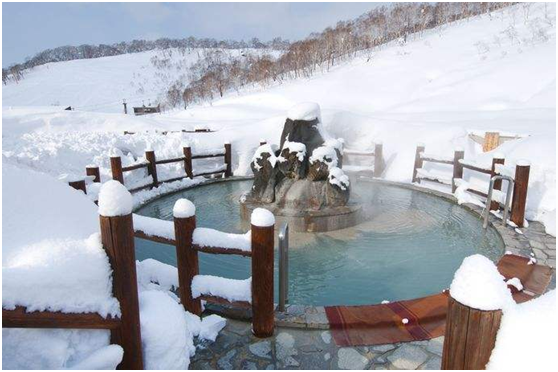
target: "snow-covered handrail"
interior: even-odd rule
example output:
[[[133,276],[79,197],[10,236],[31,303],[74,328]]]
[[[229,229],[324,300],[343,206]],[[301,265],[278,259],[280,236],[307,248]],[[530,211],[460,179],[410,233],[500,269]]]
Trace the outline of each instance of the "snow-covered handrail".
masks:
[[[211,228],[196,228],[193,233],[193,240],[194,249],[199,251],[208,253],[231,254],[236,254],[246,256],[251,256],[251,233],[250,231],[245,234],[235,234],[222,232]]]

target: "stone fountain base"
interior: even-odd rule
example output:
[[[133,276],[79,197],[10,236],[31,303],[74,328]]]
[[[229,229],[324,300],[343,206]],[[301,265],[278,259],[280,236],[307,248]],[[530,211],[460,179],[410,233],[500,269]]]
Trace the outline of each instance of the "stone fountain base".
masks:
[[[240,206],[241,217],[245,221],[249,221],[252,211],[256,208],[264,208],[271,211],[274,215],[276,219],[276,228],[279,228],[285,222],[289,223],[289,227],[290,231],[301,232],[323,232],[342,229],[354,226],[361,222],[363,217],[362,206],[358,204],[348,204],[344,206],[333,207],[321,210],[302,210],[286,209],[280,208],[273,204],[262,204],[245,201],[241,201]]]

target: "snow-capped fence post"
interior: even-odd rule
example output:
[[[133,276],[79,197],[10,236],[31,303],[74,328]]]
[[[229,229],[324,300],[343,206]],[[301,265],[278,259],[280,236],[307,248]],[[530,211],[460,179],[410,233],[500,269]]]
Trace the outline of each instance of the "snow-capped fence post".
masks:
[[[124,350],[124,355],[119,369],[143,369],[143,363],[140,324],[137,280],[132,212],[133,201],[131,195],[122,184],[114,181],[110,181],[102,186],[99,197],[99,205],[101,240],[110,262],[113,272],[113,293],[120,303],[121,317],[121,323],[119,327],[111,331],[111,342],[121,345]]]
[[[464,159],[464,150],[461,148],[456,148],[454,152],[453,166],[452,187],[452,193],[456,191],[457,188],[455,180],[458,179],[462,179],[463,177],[463,167],[461,163],[460,164],[460,160]]]
[[[425,146],[422,144],[418,144],[416,149],[414,166],[413,173],[412,182],[414,183],[418,181],[420,184],[420,180],[417,177],[417,169],[418,169],[422,168],[423,164],[422,158],[421,155],[425,150]]]
[[[498,174],[496,171],[496,165],[499,164],[505,164],[505,159],[503,155],[496,153],[495,153],[493,157],[490,176],[491,178]],[[497,179],[494,183],[493,188],[495,190],[501,190],[502,186],[502,181]],[[492,201],[490,206],[490,210],[498,210],[500,204],[496,201]],[[511,185],[508,186],[511,187]]]
[[[264,139],[260,139],[259,145],[262,146],[267,144],[267,141]]]
[[[199,268],[198,253],[193,247],[193,235],[196,225],[195,207],[192,202],[186,199],[179,199],[175,204],[173,210],[177,261],[179,292],[180,299],[186,311],[199,316],[202,312],[200,298],[193,299],[191,289],[193,278],[199,274]]]
[[[513,222],[519,227],[523,227],[524,223],[526,204],[530,170],[530,163],[526,161],[518,161],[516,164],[513,195],[512,203],[511,220]]]
[[[383,157],[383,144],[380,142],[375,144],[374,159],[374,177],[380,177],[383,171],[384,162]]]
[[[158,185],[157,169],[156,164],[156,159],[155,152],[152,150],[147,150],[149,151],[145,151],[145,157],[148,162],[149,163],[147,168],[148,172],[148,175],[151,175],[153,180],[153,187],[157,187]]]
[[[273,335],[274,329],[274,243],[274,234],[275,218],[271,212],[262,208],[257,208],[252,212],[251,221],[251,246],[252,258],[251,262],[252,272],[252,324],[253,332],[256,337],[269,337]]]
[[[185,172],[188,178],[193,179],[192,160],[192,154],[191,149],[188,145],[188,147],[183,147],[184,160],[184,164]]]
[[[75,181],[72,181],[68,182],[69,186],[77,190],[80,190],[87,194],[85,180],[79,180]]]
[[[119,181],[122,184],[124,184],[124,181],[122,167],[121,159],[119,156],[115,156],[110,158],[111,166],[111,171],[113,180]]]
[[[98,183],[102,182],[101,181],[100,176],[100,172],[99,167],[95,166],[87,166],[86,169],[86,175],[89,176],[93,176],[93,182]]]
[[[227,178],[232,176],[232,150],[230,142],[226,142],[224,145],[225,149],[225,153],[224,160],[226,164],[226,170],[224,176]]]
[[[477,254],[466,258],[456,273],[450,287],[441,368],[445,370],[460,370],[485,369],[494,348],[502,316],[502,309],[514,302],[502,275],[498,271],[496,265],[484,256]]]

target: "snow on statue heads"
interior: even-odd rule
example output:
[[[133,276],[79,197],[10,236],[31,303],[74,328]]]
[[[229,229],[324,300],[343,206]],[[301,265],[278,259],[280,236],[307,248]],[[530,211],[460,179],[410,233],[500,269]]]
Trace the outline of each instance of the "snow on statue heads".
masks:
[[[133,205],[133,201],[132,196],[125,186],[119,182],[114,180],[104,183],[100,190],[98,202],[99,208],[98,210],[100,215],[107,217],[124,216],[132,213]]]

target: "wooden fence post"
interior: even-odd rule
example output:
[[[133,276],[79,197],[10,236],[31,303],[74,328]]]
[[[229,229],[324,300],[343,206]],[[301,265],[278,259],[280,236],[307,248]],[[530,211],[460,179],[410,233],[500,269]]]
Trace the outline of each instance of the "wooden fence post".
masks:
[[[453,166],[452,187],[452,193],[456,192],[457,187],[455,181],[457,179],[462,179],[463,177],[463,166],[460,162],[460,160],[464,159],[464,150],[459,147],[455,149],[454,154]]]
[[[158,185],[157,169],[156,164],[156,159],[154,150],[150,150],[145,152],[145,157],[149,164],[147,168],[148,170],[148,175],[151,175],[153,180],[153,187],[157,187]]]
[[[262,146],[267,144],[267,141],[264,139],[260,139],[259,145]]]
[[[523,227],[524,223],[526,204],[528,187],[530,168],[529,162],[525,161],[518,161],[516,164],[515,178],[513,194],[511,216],[511,221],[515,223],[519,227]]]
[[[462,304],[449,296],[448,299],[448,306],[441,368],[444,370],[462,370],[485,369],[495,344],[496,338],[502,315],[502,310],[485,311],[479,310]]]
[[[375,144],[374,159],[374,177],[380,177],[383,171],[383,167],[384,163],[383,158],[383,144],[380,142]]]
[[[225,148],[225,155],[224,160],[226,164],[226,168],[225,175],[226,178],[230,177],[233,175],[232,170],[232,151],[231,144],[227,142],[224,146]]]
[[[92,176],[94,177],[93,182],[98,183],[102,182],[101,181],[100,176],[100,172],[99,167],[93,166],[87,166],[86,169],[86,175],[88,176]]]
[[[111,342],[121,345],[124,350],[124,356],[118,368],[123,369],[143,369],[143,364],[137,283],[133,223],[131,207],[129,211],[115,211],[108,206],[118,203],[128,203],[132,205],[132,198],[127,190],[111,193],[110,188],[125,188],[122,184],[115,186],[113,181],[108,181],[101,189],[99,201],[100,224],[102,244],[108,256],[113,272],[113,293],[120,303],[121,315],[121,326],[111,332]],[[121,200],[122,195],[127,195],[128,201]]]
[[[416,150],[414,166],[413,173],[412,181],[413,183],[418,181],[420,184],[420,180],[417,177],[417,169],[418,169],[422,168],[423,164],[423,162],[420,154],[425,151],[425,147],[424,144],[418,144]]]
[[[490,176],[491,178],[497,175],[496,169],[496,165],[499,164],[505,164],[505,160],[504,155],[497,153],[496,152],[493,156],[492,164],[491,169],[491,174]],[[502,186],[502,180],[498,180],[494,182],[493,190],[501,190]],[[490,206],[490,210],[498,210],[499,208],[499,203],[496,201],[492,201]],[[512,184],[507,186],[512,187]]]
[[[191,148],[189,146],[187,147],[183,147],[184,161],[184,166],[186,174],[188,178],[193,179],[192,158]]]
[[[251,246],[252,258],[251,262],[252,274],[252,300],[253,332],[255,336],[264,338],[272,336],[274,331],[274,300],[273,296],[274,284],[274,230],[275,220],[271,212],[261,208],[256,208],[252,214],[251,223]]]
[[[79,180],[75,181],[72,181],[68,182],[69,186],[77,190],[80,190],[87,194],[85,180]]]
[[[122,184],[124,184],[124,181],[122,167],[121,159],[119,156],[115,156],[110,158],[111,164],[111,168],[112,176],[113,180],[119,181]]]
[[[500,140],[500,136],[499,132],[486,132],[484,137],[483,148],[483,152],[487,152],[492,150],[498,147],[499,145]]]
[[[193,249],[193,235],[196,225],[195,207],[188,199],[178,199],[173,210],[176,247],[177,265],[179,280],[179,295],[182,303],[186,311],[199,316],[202,312],[200,299],[192,299],[191,285],[194,277],[199,274],[199,269],[198,252]]]

